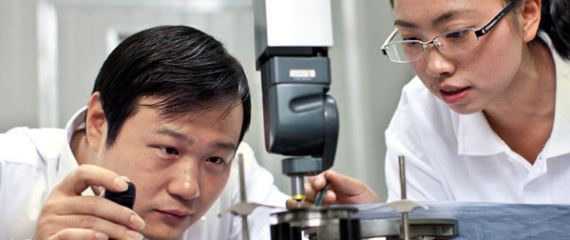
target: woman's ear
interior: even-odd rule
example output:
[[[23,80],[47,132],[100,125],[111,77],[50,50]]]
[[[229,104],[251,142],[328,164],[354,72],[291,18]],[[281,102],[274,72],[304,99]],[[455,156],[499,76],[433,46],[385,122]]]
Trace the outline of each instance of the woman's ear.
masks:
[[[86,136],[89,147],[94,151],[97,152],[102,148],[106,145],[107,130],[108,129],[107,124],[106,116],[101,104],[100,93],[96,92],[91,95],[89,100],[85,122],[86,126]]]
[[[541,0],[521,0],[522,2],[520,8],[520,14],[519,18],[522,26],[523,34],[523,39],[525,42],[529,42],[535,39],[539,28],[541,17]]]

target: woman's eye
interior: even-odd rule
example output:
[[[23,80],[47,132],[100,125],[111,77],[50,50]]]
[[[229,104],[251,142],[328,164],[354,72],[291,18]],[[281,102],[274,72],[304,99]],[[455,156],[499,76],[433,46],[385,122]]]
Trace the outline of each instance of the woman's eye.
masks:
[[[467,30],[457,30],[459,31],[454,31],[447,34],[446,33],[446,38],[460,38],[466,35],[469,31]]]
[[[224,164],[226,163],[225,160],[219,157],[210,157],[212,158],[208,158],[207,161],[214,164],[218,165],[220,164]]]
[[[420,40],[421,41],[419,38],[415,37],[403,37],[403,40],[408,41],[416,41]]]
[[[175,148],[171,147],[159,147],[160,150],[164,153],[168,155],[179,155],[179,151]]]

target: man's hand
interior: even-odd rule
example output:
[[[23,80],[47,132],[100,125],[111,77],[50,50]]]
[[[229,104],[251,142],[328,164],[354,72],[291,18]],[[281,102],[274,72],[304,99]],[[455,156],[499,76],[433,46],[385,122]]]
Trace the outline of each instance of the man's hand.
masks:
[[[127,189],[126,177],[122,177],[111,171],[92,165],[82,165],[71,173],[59,184],[52,191],[41,212],[33,239],[37,240],[82,239],[106,239],[110,238],[117,239],[142,239],[142,235],[136,231],[143,230],[145,222],[132,210],[98,196],[82,196],[81,193],[90,186],[97,187],[102,187],[110,191],[120,192]]]
[[[305,207],[311,206],[314,202],[318,192],[325,187],[327,181],[329,185],[324,197],[323,205],[338,204],[351,204],[374,203],[379,201],[377,194],[367,185],[361,181],[336,172],[331,170],[328,170],[316,176],[309,177],[309,182],[305,184],[305,193],[306,197],[301,205]],[[287,208],[293,208],[297,206],[295,200],[289,199],[287,202]]]

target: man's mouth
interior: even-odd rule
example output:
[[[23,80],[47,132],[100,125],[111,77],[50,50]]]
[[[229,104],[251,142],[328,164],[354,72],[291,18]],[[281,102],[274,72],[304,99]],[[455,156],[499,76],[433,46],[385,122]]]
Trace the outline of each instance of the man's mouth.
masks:
[[[178,209],[157,209],[156,212],[157,212],[163,217],[170,221],[183,221],[189,218],[193,215],[193,212],[188,209],[185,209],[182,208]]]

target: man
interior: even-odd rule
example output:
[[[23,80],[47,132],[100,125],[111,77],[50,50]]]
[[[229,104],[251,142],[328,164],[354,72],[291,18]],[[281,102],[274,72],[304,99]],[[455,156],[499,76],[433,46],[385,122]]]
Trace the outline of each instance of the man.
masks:
[[[230,214],[217,218],[218,213],[239,201],[239,190],[236,171],[232,169],[234,156],[244,155],[248,200],[274,205],[284,205],[287,196],[279,192],[272,184],[271,174],[258,166],[248,145],[241,142],[250,122],[250,97],[246,78],[238,61],[226,52],[221,43],[201,31],[186,26],[163,26],[149,29],[133,35],[120,44],[109,56],[101,68],[86,109],[80,110],[70,121],[65,129],[39,129],[15,128],[0,137],[0,239],[108,239],[140,239],[144,237],[152,239],[240,239],[241,222]],[[101,197],[101,188],[109,191],[125,191],[127,181],[133,182],[138,190],[133,211]],[[268,213],[258,210],[250,219],[250,233],[257,239],[269,238]]]

